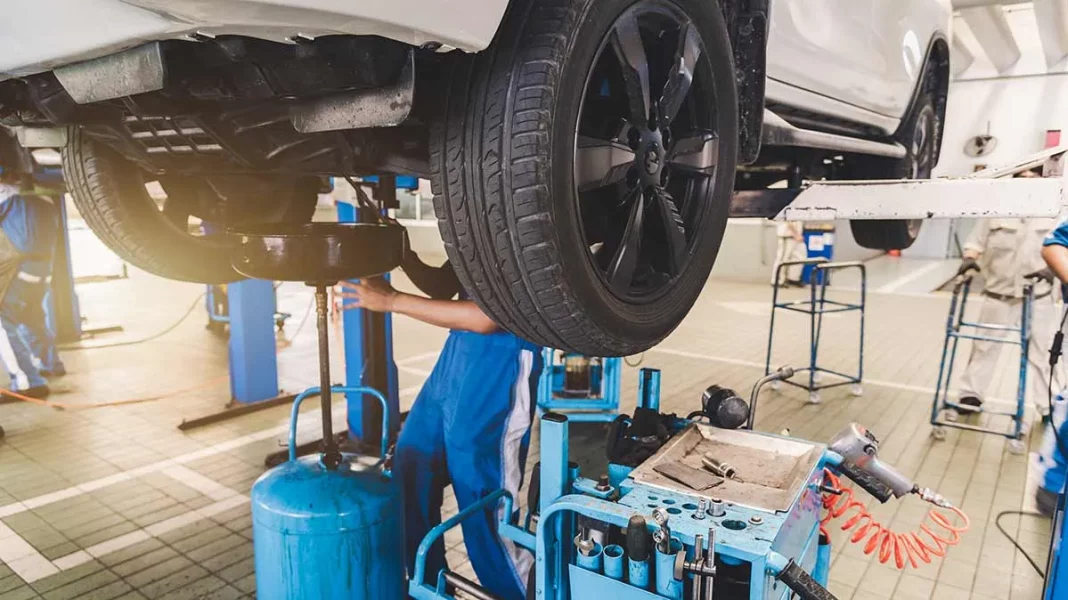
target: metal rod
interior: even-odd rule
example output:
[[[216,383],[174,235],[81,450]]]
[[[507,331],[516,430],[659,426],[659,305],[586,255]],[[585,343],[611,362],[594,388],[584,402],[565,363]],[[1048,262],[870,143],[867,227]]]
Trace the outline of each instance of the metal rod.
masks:
[[[707,541],[708,547],[707,551],[704,555],[705,559],[704,562],[706,571],[715,572],[716,567],[715,558],[715,529],[711,526],[708,531]],[[713,600],[714,580],[714,576],[706,574],[703,581],[704,590],[703,591],[704,600]]]
[[[330,376],[329,338],[328,319],[328,306],[326,285],[317,285],[315,291],[317,314],[320,390],[323,436],[323,464],[330,469],[336,468],[340,463],[340,454],[333,435],[332,414],[332,398]]]
[[[484,588],[465,578],[449,571],[443,573],[445,581],[452,585],[458,590],[462,591],[478,600],[501,600]]]

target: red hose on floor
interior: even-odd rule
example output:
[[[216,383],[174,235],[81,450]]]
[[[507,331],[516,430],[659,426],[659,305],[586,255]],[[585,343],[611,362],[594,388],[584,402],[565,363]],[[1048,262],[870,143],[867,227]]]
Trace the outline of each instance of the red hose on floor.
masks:
[[[914,568],[920,567],[919,562],[930,563],[933,557],[944,557],[947,549],[960,543],[962,534],[969,529],[970,522],[966,514],[957,507],[950,508],[963,524],[959,526],[953,525],[952,517],[932,507],[927,516],[934,527],[946,530],[942,535],[937,534],[928,523],[923,523],[919,530],[906,533],[896,533],[877,521],[864,504],[857,500],[851,488],[842,486],[840,478],[830,471],[825,471],[825,485],[831,489],[840,490],[840,495],[824,492],[822,504],[827,513],[821,521],[821,530],[826,534],[826,525],[832,520],[842,518],[852,510],[854,514],[839,526],[842,531],[854,531],[849,539],[851,543],[858,543],[867,538],[863,551],[867,556],[878,550],[878,560],[885,565],[892,557],[897,569],[904,569],[907,564]]]

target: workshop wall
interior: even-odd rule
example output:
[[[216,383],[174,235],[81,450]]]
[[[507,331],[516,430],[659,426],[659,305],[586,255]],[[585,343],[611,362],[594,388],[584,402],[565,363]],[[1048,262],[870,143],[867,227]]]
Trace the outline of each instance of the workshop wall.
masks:
[[[974,51],[974,61],[955,77],[950,87],[941,157],[935,176],[952,176],[969,174],[982,167],[1007,164],[1045,148],[1046,130],[1062,130],[1062,143],[1068,142],[1068,60],[1047,66],[1036,24],[1032,5],[1006,7],[1006,16],[1021,55],[1017,63],[1000,73],[981,51],[977,41],[961,18],[954,21],[954,33],[962,44]],[[936,220],[926,223],[914,247],[902,254],[909,257],[959,257],[958,243],[967,238],[975,220],[957,220]],[[988,133],[998,140],[993,152],[981,157],[970,157],[965,152],[965,144],[974,136]],[[964,58],[955,53],[952,61],[960,68]]]
[[[994,166],[1013,162],[1021,157],[1044,148],[1046,130],[1059,129],[1065,132],[1061,142],[1068,142],[1068,60],[1047,66],[1035,22],[1035,13],[1029,4],[1006,9],[1007,19],[1021,54],[1019,61],[1003,72],[999,72],[981,52],[976,51],[974,61],[951,83],[941,160],[935,176],[970,174],[980,165]],[[964,151],[965,144],[971,137],[989,132],[997,138],[997,146],[990,154],[977,158],[967,156]],[[958,18],[954,22],[955,33],[968,48],[978,48],[978,44],[963,21]],[[953,61],[963,61],[961,56],[954,54]]]

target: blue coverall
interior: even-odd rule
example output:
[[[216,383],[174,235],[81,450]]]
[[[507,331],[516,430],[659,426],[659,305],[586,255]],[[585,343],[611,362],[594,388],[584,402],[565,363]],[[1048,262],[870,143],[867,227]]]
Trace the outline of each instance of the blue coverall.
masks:
[[[1038,459],[1040,471],[1039,485],[1052,494],[1058,494],[1065,489],[1066,477],[1068,473],[1068,459],[1058,447],[1057,440],[1052,431],[1047,430],[1044,436]],[[1050,420],[1046,427],[1056,429],[1062,443],[1068,446],[1068,390],[1063,390],[1054,396]],[[1068,218],[1050,232],[1044,241],[1044,246],[1057,245],[1068,247]]]
[[[59,226],[57,209],[49,200],[38,196],[20,193],[8,185],[0,189],[0,229],[3,233],[6,258],[13,259],[14,273],[5,287],[0,307],[0,359],[9,373],[12,390],[19,391],[47,385],[41,369],[59,374],[65,371],[55,352],[54,333],[46,325],[43,305],[44,297],[48,291],[55,245]]]
[[[509,333],[482,334],[452,330],[434,368],[416,400],[402,428],[396,448],[394,473],[401,477],[405,501],[405,534],[410,573],[414,571],[414,560],[418,546],[430,529],[440,523],[444,487],[451,482],[460,511],[493,491],[504,488],[517,497],[522,481],[535,407],[536,389],[542,363],[540,348]],[[507,600],[523,600],[533,556],[497,534],[497,507],[492,507],[480,515],[462,522],[463,535],[469,556],[480,583],[496,595]],[[426,572],[433,578],[446,566],[444,545],[439,539],[428,555]]]
[[[542,364],[541,348],[505,331],[488,334],[453,330],[401,429],[395,451],[394,476],[400,478],[404,490],[405,536],[409,573],[413,573],[417,548],[429,530],[440,523],[444,488],[451,483],[460,511],[502,487],[517,496],[522,483],[536,401],[536,391]],[[493,594],[506,600],[523,600],[534,556],[497,534],[497,506],[462,522],[463,536],[471,563],[481,584]],[[425,267],[412,252],[404,270],[416,285],[432,297],[449,298],[460,289],[448,264],[439,269]],[[440,570],[446,567],[444,543],[440,540],[430,549],[425,568],[432,586]],[[426,272],[435,270],[449,274],[453,285],[432,285]]]

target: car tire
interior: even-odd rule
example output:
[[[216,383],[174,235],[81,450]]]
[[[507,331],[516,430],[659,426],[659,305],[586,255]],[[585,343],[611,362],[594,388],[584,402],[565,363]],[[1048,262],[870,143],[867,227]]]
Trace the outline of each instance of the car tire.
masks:
[[[447,254],[467,292],[497,324],[534,343],[595,356],[630,355],[652,347],[674,330],[694,304],[713,266],[725,229],[736,164],[738,117],[733,61],[726,25],[717,3],[700,0],[521,0],[512,2],[494,42],[484,53],[454,59],[443,102],[444,113],[431,129],[431,167],[436,211]]]
[[[217,193],[201,177],[181,175],[160,179],[168,197],[161,208],[145,189],[146,178],[141,169],[117,153],[73,127],[61,156],[65,180],[79,213],[93,232],[123,260],[146,271],[166,278],[199,283],[219,284],[244,279],[231,267],[232,238],[222,234],[198,236],[190,233],[187,223],[190,215],[203,216],[203,198],[199,208],[175,210],[198,193]],[[315,209],[319,179],[314,177],[284,178],[269,176],[226,178],[226,186],[234,191],[227,194],[225,214],[212,223],[220,229],[245,223],[310,221]],[[221,204],[221,198],[212,195],[209,204]]]
[[[940,137],[942,129],[933,92],[928,90],[919,97],[900,141],[905,146],[907,154],[904,159],[890,159],[875,157],[861,157],[847,173],[847,179],[870,180],[895,179],[929,179],[937,160]],[[851,228],[855,241],[862,247],[885,251],[906,249],[914,243],[924,222],[918,219],[906,220],[851,220]]]

